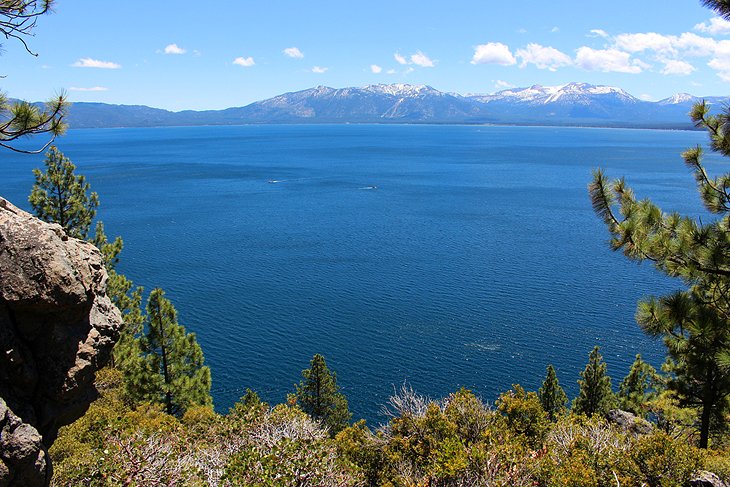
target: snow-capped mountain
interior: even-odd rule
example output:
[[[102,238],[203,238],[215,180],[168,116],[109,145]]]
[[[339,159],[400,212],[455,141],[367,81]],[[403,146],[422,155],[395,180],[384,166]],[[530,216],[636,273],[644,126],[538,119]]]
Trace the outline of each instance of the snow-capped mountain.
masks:
[[[534,85],[526,88],[515,88],[503,90],[493,94],[471,94],[466,96],[474,100],[484,103],[488,103],[496,101],[509,101],[519,103],[534,103],[538,104],[542,103],[551,95],[562,87],[544,87],[540,85]]]
[[[223,125],[251,123],[465,123],[573,125],[692,128],[687,114],[698,98],[683,92],[658,102],[641,101],[618,87],[573,83],[557,86],[534,86],[508,89],[490,94],[461,94],[443,92],[427,85],[401,84],[370,85],[361,87],[334,88],[321,86],[283,94],[242,107],[213,111],[194,111],[172,112],[144,107],[118,106],[93,103],[74,103],[67,119],[71,127],[149,126],[170,125]],[[729,97],[704,97],[713,106],[719,107],[728,102]]]
[[[336,122],[343,121],[353,122],[374,121],[461,121],[481,116],[481,107],[473,101],[460,96],[441,92],[429,86],[423,85],[396,84],[390,85],[378,84],[357,88],[353,87],[337,89],[322,86],[297,92],[288,93],[241,108],[240,115],[243,119],[255,121],[276,121],[295,118],[304,121]]]
[[[687,93],[678,93],[674,95],[665,99],[661,100],[657,103],[661,105],[674,105],[688,103],[694,103],[701,100],[699,98]]]
[[[396,84],[384,84],[370,85],[360,88],[361,90],[377,94],[388,95],[399,97],[412,97],[433,95],[436,96],[442,96],[447,94],[442,92],[441,92],[427,85],[414,85],[398,83]]]
[[[533,105],[545,105],[553,103],[572,104],[579,104],[586,105],[592,103],[601,98],[614,100],[625,103],[636,103],[640,101],[620,88],[608,86],[597,86],[584,83],[574,83],[557,86],[547,86],[535,85],[525,88],[516,88],[503,90],[493,94],[481,95],[469,95],[469,98],[485,103],[499,102],[522,103]]]
[[[602,123],[612,125],[619,121],[630,121],[635,120],[644,103],[620,88],[609,86],[599,86],[576,82],[558,86],[547,86],[535,85],[524,88],[513,88],[486,95],[468,95],[469,99],[482,103],[489,114],[504,122],[521,123],[557,123],[562,124],[569,120],[573,123],[596,124]]]

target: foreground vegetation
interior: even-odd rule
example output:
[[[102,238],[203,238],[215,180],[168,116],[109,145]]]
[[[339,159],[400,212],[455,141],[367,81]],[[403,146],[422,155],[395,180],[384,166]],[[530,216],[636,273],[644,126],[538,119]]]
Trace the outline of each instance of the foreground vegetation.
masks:
[[[62,430],[50,453],[54,462],[53,486],[105,485],[380,486],[613,486],[619,485],[685,486],[696,471],[707,469],[726,479],[730,479],[730,452],[724,435],[714,436],[711,449],[703,450],[691,445],[697,433],[692,422],[694,412],[679,408],[674,397],[665,392],[640,405],[652,423],[627,415],[628,421],[610,422],[601,413],[590,416],[560,410],[551,422],[538,395],[515,385],[490,407],[468,390],[460,390],[439,401],[430,401],[404,385],[389,401],[390,422],[372,431],[361,421],[343,428],[336,434],[302,410],[295,399],[273,407],[260,401],[251,390],[224,416],[205,406],[189,408],[182,417],[165,414],[163,404],[144,403],[133,406],[124,392],[120,371],[108,368],[99,374],[98,385],[102,394],[83,418]]]

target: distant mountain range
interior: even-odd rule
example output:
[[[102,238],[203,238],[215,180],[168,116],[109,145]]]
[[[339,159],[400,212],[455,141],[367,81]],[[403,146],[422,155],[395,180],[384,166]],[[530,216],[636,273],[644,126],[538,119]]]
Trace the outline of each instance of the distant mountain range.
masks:
[[[702,99],[717,107],[729,103],[730,97],[697,97],[682,93],[657,102],[641,101],[620,88],[577,83],[551,87],[536,86],[508,89],[492,94],[461,94],[441,92],[427,85],[384,84],[336,89],[323,86],[281,95],[245,106],[220,110],[174,112],[142,106],[79,102],[72,105],[67,119],[71,128],[133,127],[305,123],[423,123],[446,124],[514,124],[670,128],[693,128],[687,114],[694,103]]]

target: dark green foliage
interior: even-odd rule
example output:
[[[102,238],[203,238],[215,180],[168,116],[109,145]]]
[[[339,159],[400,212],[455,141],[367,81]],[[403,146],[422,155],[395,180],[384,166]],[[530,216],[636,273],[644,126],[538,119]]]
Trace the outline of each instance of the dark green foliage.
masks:
[[[65,128],[63,121],[68,105],[65,95],[61,95],[51,100],[42,108],[26,102],[10,103],[6,95],[0,92],[0,146],[17,152],[34,153],[39,153],[46,149],[56,137],[64,132]],[[38,17],[50,12],[52,0],[2,0],[0,4],[0,35],[6,39],[13,39],[19,41],[28,53],[35,55],[30,49],[25,40],[28,36],[32,36]],[[52,138],[41,148],[33,151],[18,149],[12,143],[23,137],[44,133],[49,133]]]
[[[689,484],[688,479],[703,466],[703,455],[695,448],[683,442],[675,440],[663,433],[658,432],[639,438],[629,454],[633,463],[634,477],[640,479],[644,485],[667,487],[681,487]]]
[[[708,223],[675,213],[665,214],[649,200],[638,200],[622,179],[610,182],[600,169],[596,171],[589,189],[595,212],[603,219],[611,234],[611,248],[622,251],[628,258],[639,261],[650,260],[656,268],[670,276],[681,278],[689,288],[660,298],[650,297],[639,304],[637,320],[644,331],[651,336],[663,339],[669,353],[671,378],[667,386],[677,393],[681,405],[699,407],[700,446],[707,447],[713,416],[721,415],[727,404],[726,398],[730,392],[730,254],[730,173],[710,178],[702,163],[703,150],[699,146],[682,153],[685,164],[693,171],[700,195],[706,209],[718,217]],[[719,115],[709,115],[709,106],[702,102],[695,105],[690,115],[695,125],[707,129],[712,150],[730,157],[730,109]],[[727,2],[705,2],[727,16]]]
[[[125,384],[128,383],[128,378],[134,375],[134,369],[140,367],[141,359],[141,352],[139,338],[143,331],[145,317],[141,307],[143,290],[140,286],[135,288],[131,280],[111,269],[108,273],[107,294],[123,315],[124,324],[117,342],[114,347],[112,357],[112,365],[121,370],[125,378]]]
[[[631,486],[686,487],[692,473],[704,468],[726,476],[730,463],[727,451],[714,451],[707,456],[685,441],[659,431],[637,436],[626,433],[600,417],[564,415],[554,422],[542,421],[547,431],[532,445],[528,444],[525,427],[540,409],[536,396],[517,387],[504,395],[502,411],[493,411],[467,390],[458,391],[441,401],[428,403],[421,411],[406,411],[392,418],[388,426],[372,432],[360,421],[342,430],[334,439],[299,408],[283,405],[269,408],[251,390],[225,415],[217,415],[208,405],[189,408],[181,419],[165,414],[159,405],[140,404],[134,409],[123,399],[120,371],[106,369],[96,377],[101,396],[78,422],[63,428],[50,452],[55,467],[51,486],[171,485],[314,486],[320,487],[371,486],[414,486],[447,487],[486,486]]]
[[[660,378],[654,368],[642,360],[640,355],[637,354],[635,360],[630,369],[629,374],[625,377],[620,385],[617,397],[619,403],[618,406],[621,409],[643,417],[646,416],[648,403],[657,397],[657,390],[660,385]]]
[[[89,193],[90,185],[86,181],[84,176],[74,174],[75,165],[54,146],[50,148],[45,160],[46,172],[34,168],[35,183],[30,194],[29,201],[37,217],[45,221],[59,223],[70,236],[83,239],[87,238],[90,227],[98,206],[98,195],[94,192]]]
[[[336,435],[335,440],[339,456],[350,462],[365,479],[368,486],[375,486],[380,485],[380,480],[383,474],[386,463],[385,452],[383,451],[384,441],[369,430],[365,424],[365,420],[361,420],[350,426],[346,427]]]
[[[0,146],[17,152],[37,154],[44,151],[57,137],[65,132],[66,126],[63,120],[69,105],[64,94],[60,95],[56,98],[48,101],[43,108],[23,101],[10,103],[6,95],[0,93]],[[50,134],[51,138],[41,148],[34,150],[19,149],[13,146],[14,142],[21,138],[39,134]]]
[[[144,327],[145,318],[142,308],[142,298],[143,288],[134,286],[133,282],[123,275],[116,271],[116,266],[119,261],[119,255],[123,248],[123,240],[118,236],[112,243],[108,242],[103,223],[98,221],[95,228],[95,236],[91,241],[101,252],[108,273],[107,294],[120,311],[124,321],[124,326],[121,331],[120,336],[113,350],[112,359],[112,366],[118,368],[123,374],[125,387],[128,391],[130,398],[134,397],[134,386],[131,379],[135,377],[142,368],[142,362],[140,340]]]
[[[147,305],[147,315],[145,325],[146,333],[139,343],[141,355],[126,357],[128,361],[124,366],[129,392],[135,400],[145,400],[162,403],[167,413],[180,416],[190,407],[196,405],[209,405],[213,402],[210,396],[211,379],[209,367],[203,365],[204,360],[202,351],[193,333],[186,333],[185,328],[178,324],[176,311],[171,302],[164,297],[164,292],[160,289],[156,289],[151,292]]]
[[[106,234],[103,222],[97,221],[95,228],[95,236],[90,240],[100,251],[107,271],[114,271],[119,261],[119,255],[123,248],[123,241],[118,235],[113,242],[109,242]]]
[[[663,337],[669,356],[669,360],[666,367],[671,374],[667,386],[677,393],[680,406],[698,406],[700,410],[700,447],[707,448],[713,415],[717,416],[728,409],[727,398],[730,393],[730,372],[724,358],[730,349],[730,329],[727,322],[721,319],[712,307],[708,306],[693,293],[687,292],[678,292],[658,299],[652,298],[640,303],[636,320],[649,335]]]
[[[728,20],[730,20],[730,0],[702,0],[702,4],[707,7],[716,11],[716,13]]]
[[[611,380],[606,371],[607,367],[600,353],[599,347],[595,346],[589,356],[589,361],[584,370],[580,374],[582,379],[578,380],[580,388],[578,397],[574,400],[572,408],[573,412],[577,414],[583,414],[590,416],[596,414],[606,414],[615,404],[615,398],[611,386]]]
[[[0,2],[0,34],[6,39],[13,39],[19,41],[30,54],[33,54],[26,43],[25,38],[34,34],[32,32],[36,24],[37,18],[50,12],[53,4],[54,0],[4,0]]]
[[[565,413],[568,400],[567,396],[559,383],[555,369],[552,365],[548,365],[546,378],[538,391],[537,395],[544,410],[547,414],[550,421],[555,421],[557,417]]]
[[[242,396],[238,404],[245,409],[260,407],[263,403],[257,393],[249,388],[247,388],[245,392],[244,396]]]
[[[351,415],[346,397],[341,393],[336,380],[336,373],[330,372],[322,355],[316,354],[310,362],[310,368],[302,371],[303,380],[296,387],[296,399],[301,408],[316,421],[321,423],[334,435],[348,425]]]
[[[548,428],[548,417],[541,404],[536,393],[532,392],[526,392],[519,384],[515,384],[511,390],[501,395],[496,403],[498,410],[506,417],[508,427],[517,434],[526,436],[528,445],[536,449],[541,443]]]

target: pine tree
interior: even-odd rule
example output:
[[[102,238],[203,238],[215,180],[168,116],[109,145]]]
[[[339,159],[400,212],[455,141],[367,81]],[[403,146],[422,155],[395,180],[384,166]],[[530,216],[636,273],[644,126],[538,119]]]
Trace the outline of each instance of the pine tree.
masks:
[[[611,380],[606,371],[607,367],[600,353],[598,346],[595,346],[589,356],[589,361],[584,370],[580,374],[583,380],[578,380],[579,388],[579,394],[573,403],[572,409],[574,413],[590,416],[596,414],[605,414],[612,408],[615,402],[615,398],[611,386]]]
[[[646,415],[645,406],[646,404],[657,397],[657,389],[660,384],[660,378],[656,370],[649,364],[643,361],[638,353],[628,374],[623,380],[619,388],[619,392],[617,396],[619,408],[642,417]]]
[[[108,272],[114,271],[119,261],[119,255],[123,248],[123,241],[118,235],[115,240],[110,243],[105,232],[105,228],[103,222],[97,221],[95,228],[95,232],[94,237],[89,241],[93,244],[100,250],[106,268]]]
[[[68,107],[66,96],[62,94],[46,103],[43,108],[35,104],[22,101],[11,102],[4,93],[0,93],[0,146],[17,152],[30,153],[41,153],[51,144],[56,137],[65,131],[65,125],[63,121]],[[4,40],[18,40],[27,52],[34,55],[26,41],[33,33],[37,19],[51,11],[52,0],[2,0],[0,4],[0,35]],[[28,136],[50,133],[50,138],[43,146],[36,150],[20,149],[13,144],[18,140]],[[0,73],[0,78],[5,78],[4,73]]]
[[[75,165],[53,145],[47,154],[45,161],[46,172],[36,169],[32,170],[36,181],[30,194],[29,201],[37,217],[45,221],[60,224],[69,235],[76,238],[86,239],[99,202],[98,195],[94,192],[89,193],[90,185],[86,181],[84,176],[74,174]]]
[[[730,0],[702,0],[703,5],[716,11],[716,12],[727,20],[730,20]]]
[[[637,313],[637,320],[644,331],[652,336],[663,337],[669,356],[665,369],[671,374],[666,386],[677,393],[680,405],[699,408],[700,437],[699,444],[700,448],[707,448],[713,419],[723,414],[728,408],[727,398],[730,394],[730,323],[719,316],[713,306],[708,305],[703,296],[697,296],[699,285],[690,291],[680,291],[657,299],[653,297],[640,303]]]
[[[565,412],[568,399],[563,389],[559,384],[555,369],[552,365],[548,365],[546,378],[537,393],[538,397],[543,408],[547,414],[550,421],[555,421],[559,416]]]
[[[333,436],[347,426],[351,416],[346,397],[341,392],[336,380],[336,373],[329,370],[322,355],[316,353],[310,363],[310,368],[302,371],[303,380],[296,387],[296,399],[301,408],[315,420],[327,427]]]
[[[211,380],[210,369],[203,365],[204,359],[202,351],[193,333],[186,333],[184,327],[178,324],[176,311],[171,302],[164,297],[164,292],[160,289],[155,289],[151,293],[147,303],[146,332],[140,343],[141,354],[138,358],[130,357],[130,361],[127,365],[129,373],[128,380],[128,389],[135,400],[147,400],[164,404],[167,413],[180,416],[190,407],[196,405],[208,406],[212,404],[210,394]]]
[[[141,354],[140,339],[143,331],[145,318],[142,309],[142,298],[143,288],[134,286],[133,282],[125,276],[117,272],[116,267],[119,261],[119,255],[123,248],[123,240],[118,236],[112,243],[108,242],[103,223],[99,221],[96,225],[94,237],[91,241],[101,252],[108,273],[107,294],[120,311],[124,321],[124,326],[120,332],[120,336],[113,350],[111,366],[120,369],[125,377],[136,367]]]
[[[668,382],[669,389],[676,392],[682,406],[697,407],[700,421],[700,447],[707,448],[712,418],[727,409],[730,392],[730,250],[730,173],[711,178],[702,164],[703,149],[698,146],[682,153],[685,164],[693,171],[700,195],[706,209],[718,217],[707,222],[675,213],[665,214],[648,199],[638,200],[622,178],[610,182],[601,170],[596,170],[589,188],[594,210],[603,220],[611,235],[610,245],[613,250],[621,250],[628,259],[652,262],[658,270],[670,276],[681,278],[689,288],[660,298],[651,297],[639,303],[637,321],[644,331],[652,337],[662,338],[667,348],[673,376]],[[730,109],[719,115],[710,115],[708,104],[701,102],[695,105],[690,115],[696,126],[705,128],[709,134],[711,150],[730,157]]]

